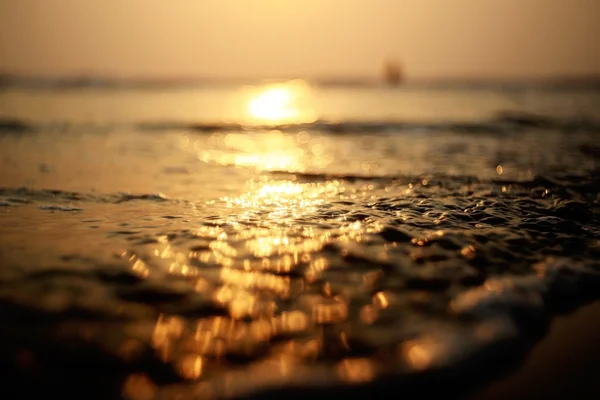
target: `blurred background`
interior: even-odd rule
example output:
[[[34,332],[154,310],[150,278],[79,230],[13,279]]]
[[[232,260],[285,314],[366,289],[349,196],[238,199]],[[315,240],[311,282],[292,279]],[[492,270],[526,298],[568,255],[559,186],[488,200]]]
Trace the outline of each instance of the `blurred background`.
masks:
[[[175,1],[166,6],[161,0],[93,1],[84,3],[72,0],[41,1],[37,0],[12,1],[4,0],[0,3],[2,66],[3,72],[55,77],[92,76],[123,78],[146,78],[170,80],[193,79],[317,78],[346,79],[379,79],[384,61],[389,59],[401,62],[409,80],[436,79],[516,79],[571,78],[597,75],[600,69],[600,57],[594,43],[600,32],[596,2],[589,0],[478,1],[474,0],[439,1],[335,0],[322,1],[234,0]]]

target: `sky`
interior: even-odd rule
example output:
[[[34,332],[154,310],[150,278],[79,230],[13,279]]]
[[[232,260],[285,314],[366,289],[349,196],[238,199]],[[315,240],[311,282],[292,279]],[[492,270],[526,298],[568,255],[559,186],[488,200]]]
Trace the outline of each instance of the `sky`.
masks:
[[[112,75],[121,77],[170,78],[208,77],[228,78],[243,77],[379,77],[386,59],[400,60],[408,78],[542,78],[560,75],[600,75],[600,53],[597,42],[600,37],[600,0],[168,0],[0,0],[0,72],[43,75]]]

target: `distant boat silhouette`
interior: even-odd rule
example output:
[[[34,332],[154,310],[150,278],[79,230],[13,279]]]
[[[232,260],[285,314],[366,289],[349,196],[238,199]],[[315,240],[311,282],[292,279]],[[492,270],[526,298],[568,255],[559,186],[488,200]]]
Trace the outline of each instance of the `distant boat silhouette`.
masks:
[[[403,75],[401,66],[397,63],[392,62],[388,62],[385,64],[384,75],[384,79],[387,84],[395,86],[399,85],[403,80]]]

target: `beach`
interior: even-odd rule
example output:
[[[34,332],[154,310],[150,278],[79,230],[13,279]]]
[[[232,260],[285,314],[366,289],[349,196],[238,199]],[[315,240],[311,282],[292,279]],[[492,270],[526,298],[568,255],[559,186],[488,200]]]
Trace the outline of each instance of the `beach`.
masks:
[[[0,91],[0,284],[0,368],[8,379],[2,390],[28,398],[50,392],[66,397],[119,398],[134,400],[189,398],[281,398],[384,395],[391,390],[414,396],[442,390],[451,398],[563,398],[568,393],[587,399],[582,389],[599,390],[593,379],[598,370],[597,323],[600,280],[600,113],[600,92],[594,88],[478,87],[328,87],[297,80],[281,83],[179,87],[8,87]]]
[[[510,398],[519,399],[542,398],[546,399],[561,398],[594,399],[600,395],[600,386],[596,381],[597,374],[600,369],[599,357],[600,353],[596,340],[600,331],[600,325],[596,322],[600,313],[600,305],[596,302],[571,314],[558,317],[554,322],[547,336],[540,341],[525,358],[523,364],[508,376],[491,383],[470,398],[475,399],[497,399]]]

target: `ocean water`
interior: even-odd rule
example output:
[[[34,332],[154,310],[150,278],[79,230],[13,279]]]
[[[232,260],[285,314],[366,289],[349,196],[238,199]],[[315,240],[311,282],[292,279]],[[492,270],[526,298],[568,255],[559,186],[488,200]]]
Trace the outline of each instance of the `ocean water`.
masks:
[[[546,330],[553,315],[598,297],[600,282],[600,90],[576,88],[403,86],[399,88],[322,86],[292,81],[249,86],[107,87],[3,87],[0,94],[0,367],[6,380],[1,390],[26,396],[44,392],[80,398],[168,399],[266,397],[370,393],[448,388],[449,396],[493,376],[499,365],[520,357]]]

